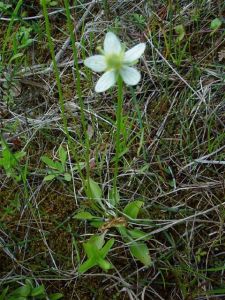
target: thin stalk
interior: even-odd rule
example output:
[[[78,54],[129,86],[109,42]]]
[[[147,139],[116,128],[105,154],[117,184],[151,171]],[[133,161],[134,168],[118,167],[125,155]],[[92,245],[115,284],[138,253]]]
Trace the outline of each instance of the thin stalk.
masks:
[[[46,32],[48,41],[49,48],[51,55],[53,64],[53,68],[55,75],[58,90],[59,98],[59,103],[61,111],[61,114],[63,122],[63,127],[67,137],[68,141],[70,140],[70,137],[67,124],[67,119],[65,115],[65,108],[63,96],[62,87],[60,79],[60,75],[59,71],[55,57],[54,47],[53,42],[51,36],[51,32],[49,19],[47,9],[46,0],[42,0],[43,16],[44,14]]]
[[[116,114],[116,122],[117,126],[116,135],[116,141],[115,164],[114,171],[113,190],[114,196],[116,195],[117,187],[117,180],[119,168],[120,150],[120,138],[122,122],[123,110],[123,82],[121,77],[119,76],[117,81],[118,87],[118,98]]]
[[[74,64],[76,76],[76,89],[78,97],[80,107],[81,117],[82,130],[84,134],[85,140],[85,146],[86,152],[85,150],[86,171],[86,175],[88,182],[88,190],[89,188],[90,168],[90,163],[89,165],[90,157],[90,146],[89,139],[87,131],[87,126],[85,118],[83,96],[81,86],[81,81],[79,69],[78,57],[78,53],[75,42],[74,27],[72,23],[71,16],[71,14],[68,0],[64,0],[65,8],[66,8],[67,26],[69,30],[71,42],[73,53]],[[82,134],[80,134],[80,135],[82,139]],[[75,160],[76,158],[76,153],[75,155]]]

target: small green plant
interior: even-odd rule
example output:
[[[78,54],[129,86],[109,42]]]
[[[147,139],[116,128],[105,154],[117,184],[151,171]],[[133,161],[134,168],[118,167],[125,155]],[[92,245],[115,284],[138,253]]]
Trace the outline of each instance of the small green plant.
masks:
[[[219,30],[219,29],[222,25],[222,23],[221,19],[217,18],[216,18],[212,20],[210,25],[211,31],[212,29],[211,35],[212,35]]]
[[[185,57],[187,52],[187,48],[189,43],[189,41],[185,41],[187,42],[184,45],[186,33],[184,26],[181,24],[178,25],[173,28],[176,34],[176,38],[174,43],[171,43],[171,41],[168,41],[166,35],[164,35],[167,47],[169,50],[170,57],[171,57],[174,64],[179,67],[181,65],[182,61]]]
[[[109,30],[110,30],[116,34],[118,35],[121,31],[122,25],[119,17],[118,16],[116,17],[115,18],[112,24],[109,28]]]
[[[83,244],[84,251],[87,256],[87,260],[82,264],[80,266],[78,270],[79,273],[83,273],[95,266],[97,266],[101,267],[104,271],[108,271],[112,266],[105,258],[110,250],[114,243],[114,239],[110,239],[105,244],[104,236],[105,238],[105,234],[104,233],[100,235],[95,235],[91,237],[88,241]]]
[[[146,266],[150,266],[151,264],[151,259],[148,248],[145,242],[143,241],[148,241],[149,237],[146,233],[141,230],[135,228],[133,229],[127,229],[126,226],[122,225],[117,228],[125,242],[128,243],[130,251],[134,257],[144,264]],[[127,218],[131,220],[135,220],[137,217],[140,210],[144,203],[144,202],[138,200],[130,203],[126,205],[123,211]]]
[[[5,3],[1,1],[0,2],[0,12],[3,13],[8,12],[8,9],[9,11],[12,7],[12,5]]]
[[[32,44],[33,40],[31,37],[32,28],[30,27],[21,26],[15,36],[16,40],[18,44],[17,48],[20,49],[26,48]]]
[[[2,167],[4,169],[7,176],[8,177],[10,177],[14,179],[18,182],[22,179],[22,171],[23,171],[20,166],[20,161],[26,154],[27,153],[23,151],[19,151],[15,153],[12,153],[8,147],[3,141],[2,143],[2,148],[0,160],[0,167]]]
[[[205,257],[207,254],[208,253],[201,248],[198,248],[197,253],[196,251],[195,256],[197,263],[200,263],[203,257]]]
[[[185,35],[185,29],[183,25],[181,24],[179,25],[178,25],[174,28],[177,35],[178,35],[176,39],[178,43],[182,41],[184,39]]]
[[[58,148],[59,161],[55,161],[50,158],[47,156],[42,156],[41,159],[48,167],[47,173],[49,174],[44,177],[44,181],[50,181],[56,178],[65,180],[66,181],[71,181],[71,175],[67,170],[67,163],[66,165],[67,159],[67,153],[65,149],[61,146]]]
[[[146,26],[146,22],[147,23],[145,18],[144,16],[140,14],[135,13],[131,15],[131,19],[138,29],[142,31],[145,30]]]
[[[83,210],[74,215],[75,220],[76,219],[89,221],[92,226],[97,228],[102,231],[105,231],[112,228],[116,228],[123,240],[127,245],[132,255],[146,266],[151,266],[151,259],[147,245],[145,242],[150,239],[149,235],[148,235],[143,231],[137,228],[132,228],[129,222],[135,223],[135,219],[136,220],[142,206],[143,206],[144,202],[139,200],[133,201],[125,206],[121,213],[117,208],[120,201],[120,197],[118,191],[114,192],[114,188],[110,191],[107,203],[105,204],[102,199],[103,195],[102,191],[98,184],[93,180],[89,178],[89,189],[86,189],[92,211]]]
[[[59,1],[58,0],[54,1],[54,0],[40,0],[41,5],[43,5],[43,2],[45,1],[46,5],[49,6],[54,7],[60,4],[58,3]]]
[[[0,295],[0,300],[31,300],[42,299],[57,300],[62,299],[63,295],[64,294],[58,293],[47,295],[46,293],[44,285],[34,286],[33,282],[31,280],[27,279],[26,279],[24,284],[21,286],[12,291],[9,291],[9,287],[5,288]]]
[[[58,5],[59,5],[58,1],[47,0],[46,3],[47,1],[47,5],[54,7]]]

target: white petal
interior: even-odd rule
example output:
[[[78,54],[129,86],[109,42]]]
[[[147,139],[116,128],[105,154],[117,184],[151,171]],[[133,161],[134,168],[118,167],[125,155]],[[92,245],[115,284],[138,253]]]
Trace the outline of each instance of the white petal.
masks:
[[[105,71],[107,66],[106,67],[105,57],[102,55],[95,55],[85,59],[84,63],[85,65],[85,66],[96,72],[101,72]]]
[[[129,63],[131,63],[135,61],[141,57],[145,50],[146,46],[146,44],[145,43],[141,43],[133,47],[129,50],[125,52],[124,61],[124,62]]]
[[[140,72],[135,69],[134,68],[125,66],[121,69],[120,74],[122,77],[122,78],[127,85],[137,85],[138,81],[139,82],[141,78]]]
[[[95,87],[95,91],[99,93],[107,90],[115,84],[116,80],[116,76],[114,71],[108,71],[102,75],[98,81]]]
[[[113,53],[118,54],[120,53],[122,49],[120,41],[117,36],[113,33],[112,32],[108,32],[106,35],[104,42],[104,50],[105,54],[109,54]]]

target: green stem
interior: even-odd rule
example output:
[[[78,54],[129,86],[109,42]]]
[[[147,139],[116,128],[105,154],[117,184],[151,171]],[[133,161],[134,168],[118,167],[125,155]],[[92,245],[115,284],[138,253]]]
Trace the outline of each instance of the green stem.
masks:
[[[74,65],[76,74],[76,89],[78,97],[81,115],[81,120],[82,130],[84,134],[85,140],[85,146],[86,152],[85,150],[86,171],[86,175],[88,182],[88,191],[89,189],[90,167],[90,146],[89,137],[87,131],[87,126],[85,118],[84,105],[82,92],[81,85],[81,80],[79,68],[78,53],[76,46],[76,42],[74,32],[74,26],[72,22],[71,14],[69,6],[69,2],[68,0],[64,0],[65,8],[66,8],[67,26],[69,30],[71,42],[71,44],[73,52]],[[74,157],[78,164],[79,166],[79,162],[77,154],[76,155],[75,150],[73,153]],[[80,168],[78,168],[81,178],[84,185],[84,180],[83,175]],[[80,135],[80,139],[82,139],[82,132]]]
[[[54,47],[53,42],[51,36],[50,24],[47,9],[46,0],[42,0],[41,3],[42,3],[43,13],[45,20],[45,24],[47,37],[48,41],[49,49],[51,54],[53,65],[53,67],[56,79],[57,87],[59,95],[59,103],[61,111],[61,114],[63,122],[63,127],[67,137],[68,141],[70,140],[70,137],[67,124],[67,120],[65,114],[65,108],[63,96],[62,87],[60,79],[60,75],[55,56]]]
[[[121,77],[119,75],[118,79],[117,84],[118,82],[118,101],[116,115],[116,121],[117,126],[116,135],[116,144],[115,163],[114,173],[113,190],[114,196],[116,196],[117,186],[118,169],[120,154],[120,136],[121,132],[122,122],[123,110],[122,112],[123,104],[123,82]]]

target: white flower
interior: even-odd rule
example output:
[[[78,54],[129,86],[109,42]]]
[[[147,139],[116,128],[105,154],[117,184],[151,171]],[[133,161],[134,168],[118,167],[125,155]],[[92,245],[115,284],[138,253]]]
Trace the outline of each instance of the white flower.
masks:
[[[138,62],[138,60],[144,52],[146,47],[145,43],[141,43],[135,46],[129,50],[125,52],[119,40],[115,34],[111,32],[106,34],[104,42],[104,50],[101,50],[102,55],[95,55],[85,59],[84,63],[87,67],[96,72],[105,72],[100,78],[97,83],[95,87],[95,92],[103,92],[107,90],[113,86],[116,82],[119,75],[120,75],[125,83],[132,86],[137,84],[140,81],[141,77],[140,73],[135,68],[131,67]]]

